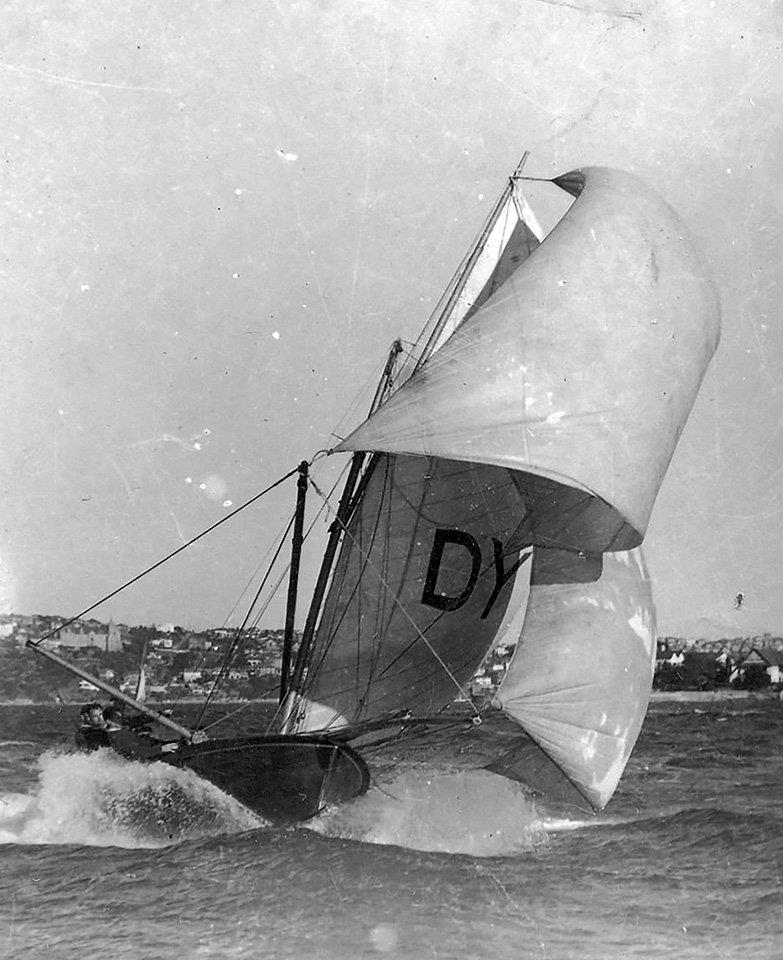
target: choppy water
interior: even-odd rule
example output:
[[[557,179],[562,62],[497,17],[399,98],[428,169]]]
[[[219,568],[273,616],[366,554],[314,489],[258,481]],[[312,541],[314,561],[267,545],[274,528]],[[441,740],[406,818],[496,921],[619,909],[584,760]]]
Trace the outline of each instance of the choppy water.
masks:
[[[303,958],[427,957],[560,958],[777,958],[783,955],[783,709],[776,700],[710,704],[655,704],[619,791],[607,810],[594,820],[556,820],[531,807],[514,785],[490,775],[421,778],[403,791],[373,791],[355,804],[326,815],[309,829],[273,830],[189,772],[127,763],[104,751],[89,756],[65,753],[74,710],[30,707],[0,708],[0,957],[83,958],[93,954],[120,960],[258,957]]]

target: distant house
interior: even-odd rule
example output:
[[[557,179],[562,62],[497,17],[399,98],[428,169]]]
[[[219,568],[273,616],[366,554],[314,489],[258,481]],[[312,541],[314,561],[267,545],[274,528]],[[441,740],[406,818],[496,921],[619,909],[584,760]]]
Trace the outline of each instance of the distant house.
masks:
[[[120,685],[119,689],[124,692],[134,694],[138,686],[139,676],[139,672],[134,672],[126,675],[123,682]]]
[[[783,651],[762,647],[755,647],[739,662],[739,671],[745,686],[761,686],[768,683],[773,684],[783,683]]]
[[[85,624],[73,623],[70,628],[58,631],[53,638],[52,642],[60,646],[72,649],[78,649],[88,647],[96,647],[105,652],[120,652],[123,648],[121,633],[119,626],[113,623],[109,623],[108,627],[103,628],[95,621],[89,621]]]
[[[253,668],[254,675],[260,677],[278,676],[281,669],[270,666],[260,664]]]
[[[656,674],[663,673],[667,673],[673,671],[684,663],[684,654],[680,648],[670,644],[670,638],[658,639],[656,654],[656,661],[655,668]]]
[[[699,689],[703,690],[712,689],[719,683],[728,679],[724,666],[714,652],[706,653],[692,650],[680,651],[673,650],[667,646],[659,646],[656,667],[655,685],[662,689]]]

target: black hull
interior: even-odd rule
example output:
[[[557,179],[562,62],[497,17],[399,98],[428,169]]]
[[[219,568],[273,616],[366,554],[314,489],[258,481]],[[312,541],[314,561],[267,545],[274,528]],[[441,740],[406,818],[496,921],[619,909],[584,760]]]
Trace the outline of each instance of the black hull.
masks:
[[[190,770],[210,782],[271,823],[290,824],[309,820],[328,805],[345,801],[366,793],[371,775],[363,759],[351,748],[328,738],[312,736],[260,735],[231,739],[217,739],[198,744],[183,744],[175,752],[161,752],[145,738],[135,738],[135,742],[113,741],[103,730],[87,730],[77,734],[77,745],[90,751],[109,746],[127,759],[149,762],[158,761]]]
[[[157,758],[174,766],[187,768],[216,786],[271,823],[288,824],[305,821],[316,815],[327,805],[352,799],[366,792],[370,777],[366,764],[351,748],[326,738],[304,736],[261,735],[227,740],[213,740],[198,744],[183,745],[174,753]]]

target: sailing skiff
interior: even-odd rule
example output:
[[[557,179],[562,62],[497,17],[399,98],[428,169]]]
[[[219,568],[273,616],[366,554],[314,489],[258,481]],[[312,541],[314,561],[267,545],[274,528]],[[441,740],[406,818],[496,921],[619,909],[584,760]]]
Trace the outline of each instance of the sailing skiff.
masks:
[[[409,357],[395,343],[368,418],[332,452],[353,454],[298,649],[291,646],[308,464],[300,464],[280,712],[269,736],[195,743],[192,731],[177,728],[184,744],[166,760],[189,768],[273,821],[304,820],[329,804],[362,794],[370,783],[367,759],[381,771],[391,745],[420,742],[445,722],[473,764],[522,783],[535,795],[600,810],[613,795],[639,733],[649,700],[655,655],[655,620],[649,580],[640,549],[659,488],[720,336],[720,310],[713,282],[687,227],[659,195],[629,173],[597,167],[573,171],[551,181],[575,200],[545,241],[522,194],[521,164],[509,180]],[[489,714],[473,705],[463,723],[450,711],[491,646],[514,645],[514,657],[488,709],[506,725],[476,722]]]

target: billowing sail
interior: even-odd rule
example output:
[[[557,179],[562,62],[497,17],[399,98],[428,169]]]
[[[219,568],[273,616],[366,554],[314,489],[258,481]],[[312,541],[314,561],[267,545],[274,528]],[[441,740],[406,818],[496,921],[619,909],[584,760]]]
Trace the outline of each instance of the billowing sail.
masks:
[[[338,449],[376,452],[355,501],[293,718],[297,730],[441,709],[453,697],[494,639],[518,640],[515,655],[496,702],[532,739],[491,766],[511,776],[563,788],[601,808],[613,793],[640,729],[650,693],[654,650],[654,616],[648,580],[638,550],[662,479],[719,338],[719,306],[713,286],[688,231],[662,199],[632,176],[598,167],[570,173],[556,182],[578,199],[540,248],[523,217],[511,227],[500,222],[514,208],[510,189],[495,209],[499,212],[468,259],[469,268],[446,296],[446,309],[424,335],[415,371]],[[494,244],[493,267],[488,272],[484,253]]]
[[[589,168],[570,177],[584,185],[580,196],[542,245],[486,300],[385,404],[338,447],[342,450],[378,450],[487,463],[546,476],[595,496],[608,530],[615,530],[612,549],[630,549],[643,539],[657,492],[719,336],[719,310],[715,290],[686,227],[660,197],[631,175],[600,168]]]
[[[498,706],[519,723],[592,804],[601,809],[613,794],[638,736],[649,700],[655,657],[655,620],[649,582],[639,549],[603,555],[601,577],[590,583],[532,583],[524,624],[510,665],[495,699]],[[507,762],[504,773],[537,788],[536,772],[524,756],[516,770]]]

